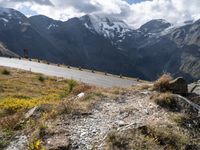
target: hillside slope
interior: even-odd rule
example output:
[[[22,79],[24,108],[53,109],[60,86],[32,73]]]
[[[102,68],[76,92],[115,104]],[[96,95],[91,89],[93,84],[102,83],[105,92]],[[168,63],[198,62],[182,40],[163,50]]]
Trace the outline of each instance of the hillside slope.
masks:
[[[194,109],[189,105],[172,93],[161,93],[153,89],[152,83],[146,82],[139,84],[139,85],[124,89],[117,88],[101,89],[71,80],[65,80],[61,78],[55,78],[49,77],[39,74],[6,68],[0,68],[0,78],[1,82],[0,89],[0,149],[4,149],[11,150],[16,149],[20,150],[29,149],[33,150],[38,149],[59,149],[82,150],[89,150],[93,149],[102,150],[111,150],[122,149],[126,150],[139,149],[158,150],[167,149],[173,150],[180,149],[192,149],[196,150],[200,148],[200,143],[199,138],[200,132],[199,128],[200,122],[198,115],[198,111]]]

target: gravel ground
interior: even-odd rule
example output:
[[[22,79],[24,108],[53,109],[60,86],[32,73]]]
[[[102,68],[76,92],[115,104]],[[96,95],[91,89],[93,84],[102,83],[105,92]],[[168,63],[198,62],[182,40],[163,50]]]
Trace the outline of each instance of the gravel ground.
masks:
[[[91,112],[91,115],[85,116],[77,117],[69,121],[66,116],[66,118],[61,117],[56,125],[57,130],[62,130],[66,131],[66,139],[70,139],[71,143],[71,149],[78,150],[90,150],[94,148],[100,150],[104,149],[106,135],[113,129],[122,130],[126,128],[137,128],[144,125],[148,125],[150,123],[155,123],[160,120],[164,121],[165,119],[167,122],[168,115],[166,112],[149,100],[151,94],[147,91],[131,91],[114,99],[104,98],[96,103],[94,107]]]

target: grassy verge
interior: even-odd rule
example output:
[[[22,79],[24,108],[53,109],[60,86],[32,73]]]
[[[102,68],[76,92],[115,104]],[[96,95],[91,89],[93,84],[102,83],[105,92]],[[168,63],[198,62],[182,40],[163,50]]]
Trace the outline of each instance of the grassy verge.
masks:
[[[77,115],[88,112],[96,101],[98,99],[104,95],[101,94],[102,90],[82,83],[79,83],[73,80],[66,80],[62,78],[56,78],[42,75],[20,70],[0,67],[0,108],[0,149],[4,148],[9,144],[11,139],[18,133],[22,134],[24,132],[30,136],[30,149],[41,148],[43,143],[43,137],[46,132],[44,125],[49,120],[55,119],[61,115]],[[25,114],[34,107],[38,107],[36,116],[31,117],[24,121]],[[78,94],[83,92],[85,97],[78,98]]]

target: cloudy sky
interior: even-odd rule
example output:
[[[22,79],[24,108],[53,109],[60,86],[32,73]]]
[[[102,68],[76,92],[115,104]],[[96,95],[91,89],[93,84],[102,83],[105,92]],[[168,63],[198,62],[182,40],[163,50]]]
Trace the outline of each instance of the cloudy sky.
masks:
[[[39,14],[42,14],[58,20],[66,20],[73,17],[78,17],[89,13],[94,14],[102,14],[111,15],[124,20],[129,24],[136,28],[148,21],[154,19],[164,19],[170,22],[175,24],[180,23],[187,20],[195,20],[200,19],[200,0],[0,0],[0,7],[7,7],[16,9],[22,12],[28,16]]]

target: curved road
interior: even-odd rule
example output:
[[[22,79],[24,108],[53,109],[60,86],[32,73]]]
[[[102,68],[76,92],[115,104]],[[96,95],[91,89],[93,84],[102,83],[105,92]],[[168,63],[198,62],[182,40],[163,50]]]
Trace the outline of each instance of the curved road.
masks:
[[[33,61],[23,60],[16,59],[12,58],[13,59],[8,58],[0,57],[0,66],[10,67],[15,68],[31,71],[36,73],[40,73],[51,76],[62,77],[68,79],[72,79],[76,80],[89,84],[101,87],[127,87],[137,83],[135,79],[129,78],[121,78],[117,76],[108,74],[109,75],[103,75],[105,74],[99,72],[97,73],[93,73],[90,71],[85,70],[81,71],[76,68],[72,68],[70,69],[66,67],[59,67],[55,65],[50,65],[42,63],[38,63]]]

